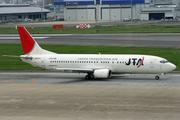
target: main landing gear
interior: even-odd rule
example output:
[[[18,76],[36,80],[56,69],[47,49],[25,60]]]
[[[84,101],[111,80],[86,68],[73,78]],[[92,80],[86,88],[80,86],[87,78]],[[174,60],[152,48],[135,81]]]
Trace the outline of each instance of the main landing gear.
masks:
[[[155,79],[158,80],[161,78],[159,76],[155,76]]]
[[[89,74],[85,76],[86,81],[87,80],[92,79],[94,79],[94,75],[93,74]]]

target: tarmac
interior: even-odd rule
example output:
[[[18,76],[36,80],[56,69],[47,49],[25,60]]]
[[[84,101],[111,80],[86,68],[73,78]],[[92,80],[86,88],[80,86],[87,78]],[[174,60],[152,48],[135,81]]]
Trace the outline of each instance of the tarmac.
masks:
[[[164,76],[160,76],[160,80],[155,80],[153,75],[115,75],[110,79],[106,79],[84,80],[85,74],[74,74],[70,73],[68,74],[56,72],[42,71],[30,71],[0,71],[0,120],[71,120],[178,120],[180,117],[180,79],[179,71],[169,73]],[[121,21],[107,22],[100,23],[103,25],[113,25],[117,23],[123,23],[123,25],[129,25],[136,24],[145,25],[145,23],[149,22],[148,25],[153,25],[149,21],[145,22],[144,21],[133,23],[124,23]],[[61,24],[61,22],[54,22],[52,23],[38,24],[35,26],[51,26],[54,24]],[[153,24],[161,24],[166,25],[170,24],[177,25],[180,23],[169,23],[167,24],[154,21]],[[67,22],[67,26],[77,25],[75,23]],[[14,23],[7,25],[7,27],[14,26]],[[26,25],[31,27],[31,23]],[[96,25],[96,23],[91,23],[92,25]],[[1,28],[4,25],[0,25]]]
[[[179,40],[180,34],[178,33],[146,33],[144,34],[45,34],[47,35],[39,34],[34,34],[32,35],[35,39],[40,45],[44,44],[53,45],[75,45],[90,46],[88,45],[95,46],[114,46],[129,47],[133,46],[140,47],[147,47],[166,48],[180,48],[180,44]],[[20,40],[19,35],[0,35],[0,44],[20,44]]]
[[[106,79],[84,80],[85,74],[76,74],[68,73],[70,74],[60,73],[45,73],[33,71],[29,72],[22,72],[4,71],[0,73],[0,119],[3,120],[33,120],[81,120],[153,120],[178,120],[180,116],[180,92],[180,85],[179,74],[169,74],[162,76],[160,80],[154,80],[154,75],[118,75],[114,76],[110,79]]]

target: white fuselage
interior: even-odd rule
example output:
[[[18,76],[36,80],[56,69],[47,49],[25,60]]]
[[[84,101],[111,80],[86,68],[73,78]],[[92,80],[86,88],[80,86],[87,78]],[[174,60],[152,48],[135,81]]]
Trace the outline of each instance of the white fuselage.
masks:
[[[23,61],[28,63],[34,66],[41,67],[47,69],[55,70],[65,72],[87,73],[87,74],[84,79],[99,78],[110,78],[112,73],[113,74],[123,73],[146,74],[157,74],[169,72],[175,69],[176,67],[175,65],[169,62],[165,59],[160,57],[147,55],[116,55],[94,54],[57,54],[53,52],[46,50],[42,49],[29,33],[23,26],[18,26],[18,29],[23,49],[24,53],[25,54],[20,56],[20,57]],[[156,76],[155,79],[159,79],[159,76]]]
[[[47,55],[35,55],[29,56],[33,58],[34,59],[30,59],[22,58],[23,61],[29,63],[34,66],[40,67],[48,69],[61,68],[98,68],[107,68],[111,70],[113,74],[120,73],[130,73],[139,74],[137,73],[146,74],[156,74],[165,73],[173,70],[177,67],[175,65],[169,62],[160,62],[165,59],[163,58],[154,56],[146,55],[114,55],[96,54],[52,54]]]

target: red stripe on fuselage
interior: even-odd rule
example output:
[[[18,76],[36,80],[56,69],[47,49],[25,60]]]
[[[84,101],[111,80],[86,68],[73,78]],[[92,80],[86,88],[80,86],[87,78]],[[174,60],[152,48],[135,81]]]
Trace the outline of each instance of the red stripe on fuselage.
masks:
[[[21,40],[22,45],[24,53],[25,54],[29,53],[33,48],[35,43],[34,39],[33,39],[27,30],[22,26],[18,26],[19,35]]]
[[[138,67],[138,68],[142,65],[144,61],[144,57],[143,57],[141,62],[139,66]]]

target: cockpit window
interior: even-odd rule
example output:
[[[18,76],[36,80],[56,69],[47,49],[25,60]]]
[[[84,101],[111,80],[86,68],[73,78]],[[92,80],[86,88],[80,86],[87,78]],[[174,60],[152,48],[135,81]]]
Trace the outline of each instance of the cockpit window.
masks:
[[[164,59],[161,61],[159,62],[161,63],[168,63],[168,61]]]

